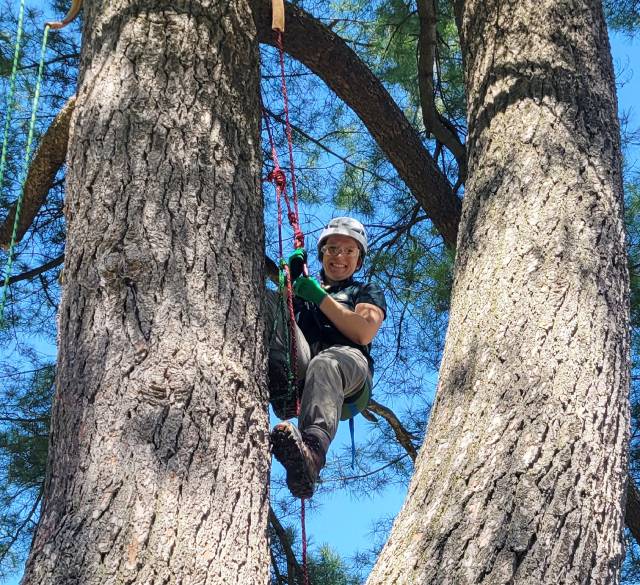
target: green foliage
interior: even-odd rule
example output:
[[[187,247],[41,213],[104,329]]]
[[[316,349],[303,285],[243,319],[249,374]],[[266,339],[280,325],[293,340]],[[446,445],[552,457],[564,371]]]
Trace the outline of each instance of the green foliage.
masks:
[[[352,166],[346,167],[339,184],[338,189],[334,197],[334,206],[338,209],[350,211],[355,211],[365,215],[372,215],[374,211],[373,204],[369,195],[368,182],[364,171]]]
[[[631,296],[631,318],[632,330],[636,332],[640,331],[640,178],[636,178],[634,182],[629,182],[625,185],[626,197],[626,213],[625,213],[628,243],[628,250]],[[636,347],[637,351],[640,347]]]
[[[393,89],[394,96],[398,95],[399,102],[403,105],[409,119],[424,131],[418,116],[421,104],[417,80],[417,55],[420,26],[417,9],[414,2],[402,0],[370,2],[366,0],[335,3],[336,11],[360,16],[356,24],[351,18],[341,31],[348,38],[354,38],[360,53],[370,64],[380,79]],[[436,4],[437,20],[437,34],[436,59],[434,75],[435,101],[437,111],[449,120],[459,132],[464,133],[466,112],[460,44],[451,1],[439,0]]]
[[[353,572],[342,557],[326,544],[308,552],[307,563],[307,574],[312,585],[361,585],[361,578]],[[282,542],[270,524],[271,555],[272,559],[271,576],[271,585],[288,585],[292,583],[296,585],[304,585],[304,571],[302,565],[292,566],[287,566],[287,550],[299,559],[301,558],[301,544],[296,531],[293,527],[284,528],[286,542]]]
[[[372,37],[374,49],[370,51],[379,64],[379,75],[381,79],[389,83],[397,85],[403,89],[413,107],[417,108],[420,101],[417,83],[417,65],[416,61],[417,43],[419,32],[419,21],[417,11],[412,4],[399,0],[392,0],[378,5]]]
[[[321,546],[316,555],[311,556],[308,563],[308,567],[310,580],[313,585],[359,585],[360,581],[358,577],[350,573],[349,569],[344,560],[327,545]]]
[[[287,58],[288,83],[291,100],[298,183],[305,232],[309,237],[308,248],[313,250],[313,238],[325,223],[327,212],[323,205],[329,202],[341,212],[363,215],[371,236],[371,252],[361,277],[378,282],[387,292],[390,312],[376,341],[376,398],[393,407],[419,443],[429,414],[429,382],[440,359],[449,310],[454,254],[445,249],[425,216],[363,126],[362,122],[303,66]],[[48,366],[29,377],[7,370],[12,386],[2,394],[5,421],[0,424],[0,466],[4,472],[0,486],[0,565],[5,572],[23,559],[36,513],[46,458],[47,424],[53,369]],[[324,20],[349,43],[380,78],[422,136],[427,147],[434,151],[435,141],[426,136],[421,122],[416,57],[419,26],[415,2],[398,0],[337,0],[332,2],[294,1]],[[406,483],[413,469],[386,424],[367,425],[368,436],[359,440],[359,480],[346,471],[349,454],[335,454],[321,490],[346,489],[369,494],[391,483]],[[465,101],[460,47],[451,1],[438,0],[435,101],[438,112],[449,120],[462,137],[465,133]],[[36,335],[53,337],[58,290],[58,271],[54,270],[12,286],[11,327],[1,335],[0,346],[6,350],[17,337],[25,344]],[[65,238],[62,187],[55,187],[19,251],[17,270],[24,272],[61,254]],[[73,92],[78,54],[77,35],[52,32],[46,107],[40,125],[42,131],[65,99]],[[627,186],[634,361],[639,354],[640,292],[640,197],[637,183]],[[313,585],[351,585],[359,582],[345,560],[326,546],[311,550],[309,566]],[[282,116],[277,62],[273,49],[262,47],[263,103],[277,118]],[[31,89],[31,72],[41,32],[36,12],[29,15],[18,106],[22,108]],[[14,3],[6,0],[0,8],[0,89],[12,56]],[[606,2],[611,26],[629,31],[638,25],[637,2]],[[20,118],[16,122],[6,201],[0,208],[0,220],[7,213],[8,204],[15,199],[15,183],[22,146]],[[272,557],[280,575],[272,574],[272,583],[289,583],[284,551],[272,534]],[[276,245],[272,191],[266,186],[267,251],[272,257]],[[278,152],[285,167],[286,147],[281,124],[274,122]],[[454,184],[456,176],[445,153],[436,161]],[[289,539],[300,559],[299,542],[289,527]],[[634,421],[640,420],[640,401],[633,402]],[[56,0],[57,10],[62,16],[69,4]],[[634,466],[638,466],[640,448],[633,443]],[[269,153],[265,139],[263,146],[268,167]]]
[[[48,430],[54,373],[53,365],[38,370],[33,374],[28,391],[21,393],[17,391],[7,392],[7,398],[13,406],[14,416],[8,415],[6,429],[0,432],[0,450],[8,462],[7,481],[29,488],[37,487],[42,483],[46,462]]]
[[[603,2],[608,24],[612,29],[624,32],[631,36],[635,35],[640,25],[640,3],[636,0],[606,0]]]
[[[0,477],[0,576],[6,576],[16,570],[25,555],[37,518],[39,500],[45,473],[48,443],[50,409],[55,372],[53,365],[44,365],[25,375],[8,367],[3,368],[3,379],[13,381],[5,392],[0,410],[0,468],[4,471]]]
[[[625,185],[625,219],[627,234],[628,259],[630,282],[631,361],[631,417],[632,423],[630,447],[630,473],[636,482],[640,482],[640,325],[640,176],[628,176]],[[632,585],[640,583],[640,548],[631,535],[627,533],[627,555],[623,566],[621,583]]]
[[[462,67],[461,50],[458,32],[453,12],[453,3],[447,0],[440,0],[437,4],[438,17],[437,30],[438,41],[435,82],[436,88],[436,106],[439,113],[447,117],[461,135],[466,135],[466,108],[464,84],[464,72]]]

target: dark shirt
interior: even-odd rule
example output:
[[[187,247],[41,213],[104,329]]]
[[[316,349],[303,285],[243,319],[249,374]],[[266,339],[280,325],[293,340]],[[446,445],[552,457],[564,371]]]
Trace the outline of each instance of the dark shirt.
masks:
[[[345,345],[357,348],[364,354],[368,361],[370,370],[373,375],[373,360],[370,355],[371,345],[360,345],[352,341],[339,331],[314,303],[306,302],[296,297],[294,303],[296,321],[315,354],[322,350],[333,345]],[[376,284],[364,283],[350,278],[334,285],[322,287],[336,301],[353,312],[357,304],[365,302],[381,308],[386,318],[386,304],[383,292]]]

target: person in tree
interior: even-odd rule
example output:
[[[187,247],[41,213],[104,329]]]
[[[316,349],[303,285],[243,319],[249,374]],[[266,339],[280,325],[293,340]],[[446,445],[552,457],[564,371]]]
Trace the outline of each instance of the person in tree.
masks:
[[[297,427],[289,421],[278,423],[271,432],[273,455],[286,469],[288,486],[294,497],[311,498],[330,444],[335,436],[343,407],[348,407],[353,414],[365,407],[370,395],[373,372],[373,360],[370,355],[371,345],[386,315],[386,303],[380,287],[355,280],[353,274],[361,268],[368,250],[366,230],[359,221],[348,217],[339,217],[331,220],[319,237],[317,249],[322,268],[319,281],[302,273],[307,253],[301,248],[295,251],[289,260],[295,295],[294,306],[296,321],[296,380],[301,402]],[[287,345],[284,318],[276,319],[275,333],[270,346],[269,361],[270,393],[275,413],[283,420],[295,415],[295,398],[287,396]]]

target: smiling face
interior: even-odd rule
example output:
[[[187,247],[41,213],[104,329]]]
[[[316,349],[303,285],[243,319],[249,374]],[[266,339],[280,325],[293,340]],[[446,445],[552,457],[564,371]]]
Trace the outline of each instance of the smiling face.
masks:
[[[340,235],[330,235],[322,246],[334,246],[343,249],[343,253],[336,256],[331,256],[327,251],[323,255],[322,263],[324,270],[325,276],[329,284],[347,279],[352,276],[360,264],[360,252],[358,244],[356,240],[348,236]],[[359,251],[353,256],[347,256],[344,252],[345,249],[355,249]]]

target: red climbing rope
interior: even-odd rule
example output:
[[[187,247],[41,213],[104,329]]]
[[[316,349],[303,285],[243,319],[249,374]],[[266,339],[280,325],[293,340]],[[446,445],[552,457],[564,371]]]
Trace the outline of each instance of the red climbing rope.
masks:
[[[295,373],[297,369],[297,350],[295,317],[291,276],[288,265],[284,258],[284,251],[282,231],[283,217],[282,200],[284,199],[287,209],[288,220],[293,230],[294,249],[304,248],[304,235],[300,227],[297,190],[293,152],[292,132],[289,117],[289,111],[285,72],[283,34],[281,30],[274,30],[279,54],[281,80],[289,158],[292,190],[293,206],[287,193],[286,184],[286,175],[280,166],[268,115],[263,112],[270,145],[272,159],[274,167],[266,178],[275,185],[278,220],[278,232],[281,275],[284,274],[289,320],[290,360],[290,383],[295,388]],[[309,580],[307,564],[307,540],[306,533],[305,500],[301,498],[301,521],[302,561],[304,585],[309,585]],[[296,401],[296,414],[300,409],[299,395],[295,391]],[[307,275],[307,270],[305,265],[303,274]]]
[[[284,251],[282,229],[283,220],[282,205],[283,198],[288,208],[289,221],[294,231],[294,237],[304,245],[304,237],[300,229],[296,211],[294,216],[286,189],[286,175],[280,167],[278,157],[268,116],[265,112],[264,116],[274,167],[266,178],[275,185],[277,206],[279,250],[280,260],[280,270],[284,275],[289,321],[290,357],[289,363],[290,371],[290,384],[294,391],[296,402],[296,415],[300,407],[299,398],[295,389],[295,372],[297,372],[297,352],[295,318],[291,277],[289,267],[284,259]],[[296,226],[302,237],[296,238]]]
[[[307,563],[307,546],[305,510],[305,499],[301,499],[301,529],[302,551],[302,561],[303,571],[304,585],[308,585],[309,581]]]
[[[297,187],[295,175],[295,169],[293,153],[293,148],[292,131],[289,116],[288,98],[285,71],[283,34],[282,31],[275,31],[276,43],[279,51],[279,55],[281,78],[281,85],[284,105],[285,123],[285,128],[287,137],[289,158],[291,173],[291,180],[294,209],[293,215],[289,207],[289,220],[294,231],[294,248],[304,247],[304,236],[300,228],[299,221]]]

